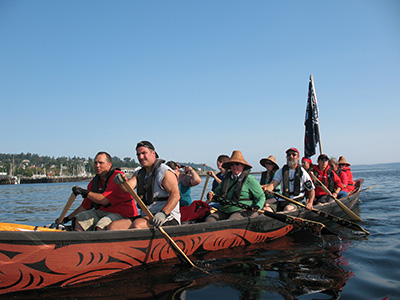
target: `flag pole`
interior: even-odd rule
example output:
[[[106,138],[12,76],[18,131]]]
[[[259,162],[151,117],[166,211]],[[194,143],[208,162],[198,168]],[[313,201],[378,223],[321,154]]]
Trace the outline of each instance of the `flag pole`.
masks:
[[[319,119],[317,123],[318,127],[318,131],[319,143],[318,141],[319,146],[320,154],[323,154],[322,148],[321,137],[321,132],[320,130]],[[311,82],[312,80],[312,85],[313,93],[315,98],[315,102],[318,103],[317,101],[317,97],[314,84],[313,76],[311,73],[310,78]]]

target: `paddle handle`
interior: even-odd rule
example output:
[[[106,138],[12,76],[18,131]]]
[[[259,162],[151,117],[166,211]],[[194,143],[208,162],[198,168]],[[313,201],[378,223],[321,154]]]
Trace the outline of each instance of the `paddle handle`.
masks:
[[[284,214],[276,213],[271,212],[262,210],[256,210],[265,215],[274,219],[307,231],[318,236],[328,234],[332,234],[337,235],[328,229],[327,229],[325,225],[321,223],[292,216]],[[253,207],[240,202],[230,200],[219,197],[214,197],[214,200],[224,205],[230,205],[249,210],[253,210]]]
[[[124,174],[122,174],[122,176],[124,180],[123,185],[125,188],[131,195],[135,200],[141,209],[141,210],[145,212],[145,213],[149,218],[151,220],[153,219],[153,215],[147,207],[142,200],[137,194],[131,186],[126,179],[126,175]]]
[[[204,185],[200,200],[203,201],[205,194],[206,190],[210,177],[211,176],[207,174],[206,180]]]
[[[315,175],[311,173],[311,177],[314,178],[312,179],[319,183],[322,189],[326,192],[334,199],[337,204],[346,214],[351,220],[356,221],[362,221],[362,219],[339,200],[335,198],[329,190]]]
[[[72,205],[76,198],[76,195],[73,193],[72,192],[62,212],[60,216],[57,220],[57,224],[60,224],[62,222],[68,211]]]
[[[179,247],[172,239],[164,229],[160,226],[158,228],[168,243],[174,251],[177,256],[188,263],[193,267],[197,268],[203,271],[203,272],[207,272],[206,271],[196,266]],[[125,188],[138,204],[142,211],[146,212],[145,213],[149,218],[151,220],[153,219],[153,215],[142,200],[137,194],[131,186],[126,179],[126,177],[124,173],[122,176],[124,180],[123,185]]]

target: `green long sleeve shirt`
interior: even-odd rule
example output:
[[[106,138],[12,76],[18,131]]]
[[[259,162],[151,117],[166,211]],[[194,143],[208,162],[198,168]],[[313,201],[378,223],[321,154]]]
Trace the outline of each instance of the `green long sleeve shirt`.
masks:
[[[239,202],[247,205],[254,206],[259,206],[259,208],[263,208],[266,198],[261,186],[254,176],[248,175],[243,185],[240,196]],[[221,211],[229,214],[241,210],[241,208],[235,206],[229,205],[225,205],[227,206],[222,206],[218,209]],[[229,184],[227,199],[230,200],[232,199],[235,187],[230,188],[236,180],[231,178]],[[215,191],[215,195],[222,196],[222,184],[219,184]],[[247,200],[240,200],[245,199]]]

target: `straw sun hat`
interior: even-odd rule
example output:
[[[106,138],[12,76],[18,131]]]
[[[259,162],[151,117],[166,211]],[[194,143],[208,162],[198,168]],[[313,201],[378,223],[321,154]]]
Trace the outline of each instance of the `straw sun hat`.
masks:
[[[347,162],[344,156],[340,156],[339,159],[338,164],[345,164],[349,166],[351,165],[351,164]]]
[[[271,155],[266,158],[262,158],[260,161],[261,166],[266,167],[266,165],[264,165],[268,162],[266,161],[273,163],[275,167],[279,169],[279,165],[276,163],[276,159],[275,156]]]
[[[240,163],[244,165],[246,169],[247,168],[252,168],[252,167],[244,158],[241,151],[236,150],[234,151],[233,151],[231,156],[228,161],[225,162],[222,166],[222,167],[226,169],[230,169],[231,168],[230,164],[233,163]]]

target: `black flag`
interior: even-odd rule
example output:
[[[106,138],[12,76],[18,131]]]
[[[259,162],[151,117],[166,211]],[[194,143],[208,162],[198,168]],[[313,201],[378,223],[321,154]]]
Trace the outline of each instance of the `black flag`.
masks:
[[[305,157],[309,158],[315,154],[316,154],[316,146],[319,141],[319,132],[318,113],[317,100],[314,85],[313,78],[311,74],[309,82],[308,97],[305,118],[305,134],[304,149],[304,153]]]

